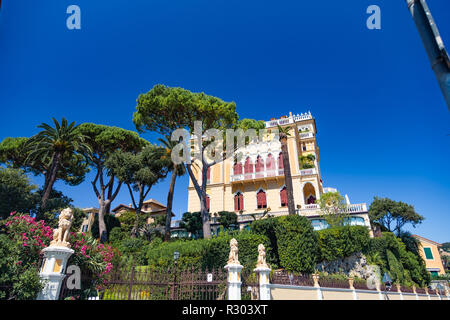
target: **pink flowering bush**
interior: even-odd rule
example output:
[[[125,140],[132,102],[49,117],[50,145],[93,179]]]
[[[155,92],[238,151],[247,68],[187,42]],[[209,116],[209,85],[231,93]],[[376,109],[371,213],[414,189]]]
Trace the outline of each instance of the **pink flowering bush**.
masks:
[[[15,281],[7,279],[13,279],[15,273],[18,277],[22,274],[27,274],[33,283],[32,289],[26,297],[31,298],[40,290],[38,270],[39,255],[42,249],[48,246],[53,237],[53,231],[51,227],[47,226],[43,220],[38,221],[26,214],[20,214],[13,212],[8,219],[0,221],[0,234],[2,237],[0,245],[0,253],[3,251],[5,256],[3,260],[0,257],[0,270],[3,276],[0,276],[0,287],[10,287],[14,285]],[[71,233],[69,240],[71,247],[75,252],[71,257],[68,265],[74,264],[80,267],[82,279],[82,291],[90,291],[103,288],[108,275],[113,269],[114,260],[117,260],[118,251],[110,247],[102,244],[98,244],[96,240],[81,233]],[[0,291],[0,299],[11,297],[13,291],[3,292]],[[14,296],[20,298],[20,294],[15,293]]]
[[[106,280],[109,274],[113,269],[114,261],[117,257],[119,253],[117,250],[108,245],[99,244],[96,240],[91,237],[89,237],[82,233],[71,233],[71,237],[72,248],[75,252],[73,259],[73,263],[79,266],[83,272],[84,269],[91,277],[94,281],[92,285],[95,285],[95,288],[99,290],[104,288]]]

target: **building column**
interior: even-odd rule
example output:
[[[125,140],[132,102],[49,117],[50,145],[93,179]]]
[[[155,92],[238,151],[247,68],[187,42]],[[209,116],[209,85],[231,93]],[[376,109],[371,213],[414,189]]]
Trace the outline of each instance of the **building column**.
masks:
[[[69,257],[74,253],[74,250],[66,247],[51,246],[42,250],[44,254],[43,268],[41,268],[40,275],[41,280],[44,284],[44,287],[38,295],[37,300],[58,300],[62,284],[65,277],[65,273]]]

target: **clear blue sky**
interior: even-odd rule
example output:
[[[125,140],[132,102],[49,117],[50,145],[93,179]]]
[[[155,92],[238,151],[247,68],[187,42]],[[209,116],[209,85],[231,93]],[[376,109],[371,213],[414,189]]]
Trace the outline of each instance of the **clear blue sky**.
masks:
[[[138,95],[149,90],[158,83],[204,92],[236,103],[239,116],[266,120],[292,112],[299,113],[310,110],[316,119],[324,185],[338,188],[342,194],[348,194],[352,203],[369,202],[377,195],[411,203],[427,219],[414,232],[439,242],[449,241],[450,214],[450,116],[417,31],[404,0],[303,1],[169,0],[98,1],[86,0],[3,0],[0,16],[0,139],[10,136],[30,136],[38,132],[36,125],[63,117],[78,123],[89,122],[119,126],[133,131],[132,115]],[[55,187],[73,198],[76,206],[89,207],[98,205],[89,181],[94,177],[90,173],[83,184],[73,188],[58,182]],[[450,2],[446,0],[428,0],[429,5],[445,43],[450,47]],[[175,193],[174,211],[179,218],[187,209],[187,177],[178,180]],[[73,31],[66,29],[66,8],[73,3],[81,7],[82,29]],[[366,8],[373,3],[381,7],[382,30],[368,30]],[[165,203],[169,183],[168,179],[153,189],[150,196]],[[123,188],[114,204],[130,203],[128,192]],[[148,140],[155,141],[155,136],[144,135]],[[37,184],[43,180],[33,178]]]

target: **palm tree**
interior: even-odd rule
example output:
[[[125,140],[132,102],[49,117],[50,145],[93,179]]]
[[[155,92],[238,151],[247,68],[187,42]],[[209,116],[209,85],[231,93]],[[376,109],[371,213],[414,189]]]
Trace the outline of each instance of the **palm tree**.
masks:
[[[285,179],[287,198],[287,202],[289,215],[295,215],[295,209],[293,193],[292,177],[291,174],[289,156],[287,142],[287,137],[290,136],[289,130],[290,132],[291,127],[282,127],[278,125],[279,137],[281,144],[282,155],[283,159],[283,163]]]
[[[172,173],[167,200],[166,215],[164,241],[170,241],[170,230],[172,215],[171,217],[172,212],[172,208],[174,192],[174,188],[177,176],[181,176],[185,174],[185,169],[184,165],[180,164],[181,165],[175,165],[171,159],[172,149],[179,143],[175,141],[171,141],[169,136],[166,135],[164,138],[157,138],[166,149],[166,155],[164,155],[164,159],[166,162],[169,169]]]
[[[44,192],[41,201],[41,209],[45,208],[54,184],[58,177],[57,173],[65,157],[70,157],[77,153],[81,153],[90,154],[90,147],[84,141],[85,137],[76,130],[78,126],[75,126],[75,122],[70,123],[63,117],[60,125],[54,117],[52,119],[56,128],[54,128],[44,122],[36,127],[43,129],[42,131],[30,138],[27,142],[26,148],[28,151],[27,161],[34,161],[40,159],[48,159],[49,163],[49,169],[45,173]]]

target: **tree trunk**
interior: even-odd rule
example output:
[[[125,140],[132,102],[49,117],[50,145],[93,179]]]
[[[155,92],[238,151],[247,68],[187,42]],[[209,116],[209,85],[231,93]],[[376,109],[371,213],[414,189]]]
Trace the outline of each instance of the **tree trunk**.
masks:
[[[106,204],[103,198],[101,201],[99,198],[99,210],[98,214],[99,230],[99,235],[100,243],[104,243],[107,239],[107,230],[104,217],[105,217],[106,211]]]
[[[280,134],[281,150],[282,150],[283,158],[283,163],[285,179],[287,198],[287,202],[289,215],[296,215],[293,193],[292,177],[291,174],[289,156],[287,144],[287,137]]]
[[[107,230],[104,218],[106,214],[107,214],[112,202],[116,197],[119,191],[122,184],[121,182],[117,185],[116,189],[113,194],[108,193],[108,197],[109,198],[105,199],[105,195],[107,187],[112,185],[111,179],[114,179],[114,175],[110,177],[110,182],[105,185],[103,181],[103,169],[102,165],[97,165],[97,174],[95,178],[91,183],[98,200],[99,204],[99,211],[98,215],[99,227],[99,232],[100,242],[103,243],[107,240]],[[99,179],[100,185],[100,191],[97,187],[96,184]]]
[[[207,208],[206,197],[206,191],[207,173],[208,167],[203,162],[202,171],[202,179],[201,194],[202,196],[200,200],[201,200],[201,213],[203,228],[203,238],[206,239],[210,239],[211,237],[210,216]]]
[[[46,206],[52,190],[57,177],[57,173],[61,159],[62,155],[60,152],[56,152],[54,156],[50,170],[50,175],[48,179],[48,182],[44,190],[44,193],[41,202],[41,209],[45,209]]]
[[[174,193],[174,188],[178,172],[177,171],[177,165],[174,165],[174,170],[173,168],[172,175],[169,190],[167,199],[166,218],[165,226],[164,241],[169,241],[171,236],[170,233],[171,222],[172,216],[171,217],[172,209],[172,205]]]
[[[136,238],[137,236],[139,224],[140,215],[141,213],[141,209],[142,205],[140,203],[137,209],[136,207],[136,216],[134,225],[131,231],[131,238]]]
[[[206,178],[207,168],[203,163],[202,172],[202,186],[200,187],[193,173],[191,168],[191,164],[186,164],[186,167],[197,194],[200,200],[201,208],[201,213],[203,228],[203,237],[208,239],[211,238],[211,232],[210,227],[209,214],[206,207]]]

